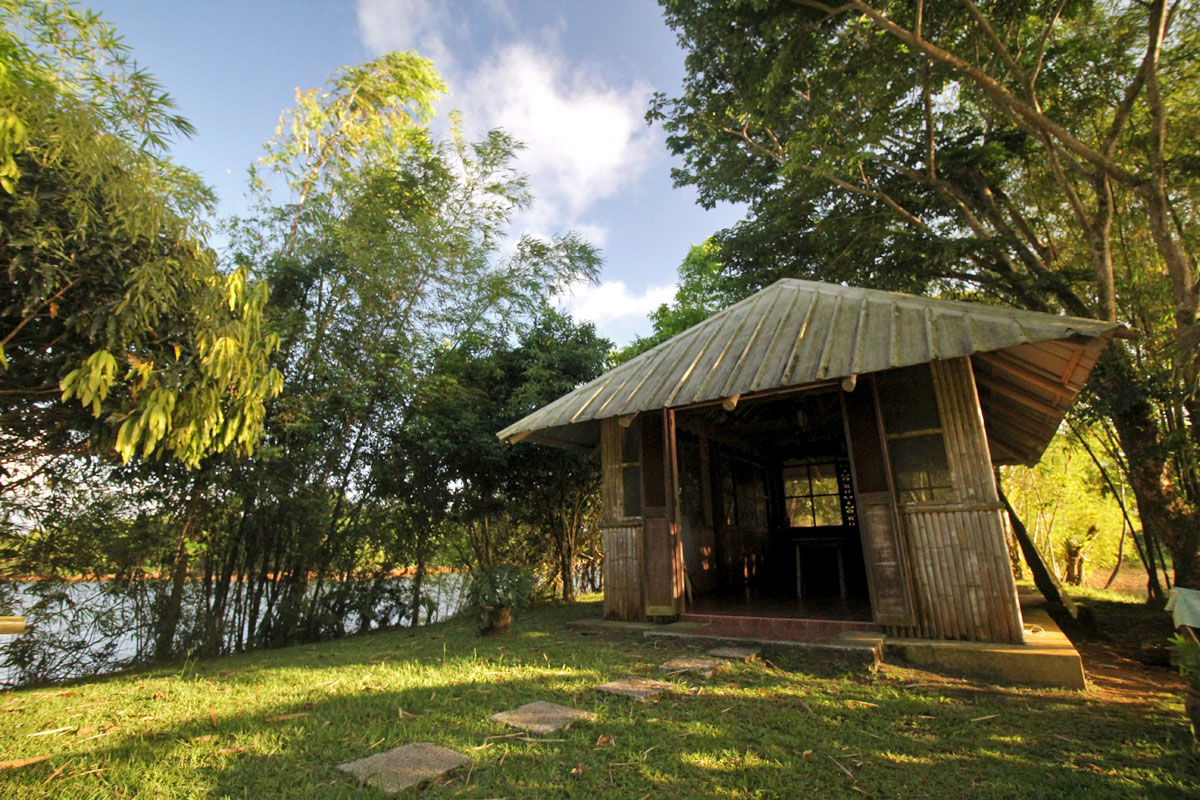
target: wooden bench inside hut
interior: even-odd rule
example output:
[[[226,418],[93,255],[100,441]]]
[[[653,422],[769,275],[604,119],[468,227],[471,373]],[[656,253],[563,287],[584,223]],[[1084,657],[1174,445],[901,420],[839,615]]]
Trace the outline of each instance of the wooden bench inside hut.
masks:
[[[766,618],[872,624],[890,637],[1022,643],[1024,634],[994,470],[997,465],[1036,463],[1117,327],[1111,323],[796,280],[782,280],[507,427],[499,437],[576,448],[599,454],[602,467],[605,617],[666,622],[690,618]]]

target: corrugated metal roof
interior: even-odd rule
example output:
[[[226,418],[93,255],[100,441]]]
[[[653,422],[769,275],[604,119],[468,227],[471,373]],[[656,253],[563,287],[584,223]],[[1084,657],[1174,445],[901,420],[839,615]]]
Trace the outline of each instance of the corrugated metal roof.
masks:
[[[665,407],[679,407],[780,388],[810,385],[854,375],[1078,336],[1108,338],[1118,326],[1107,322],[785,278],[510,425],[497,435],[504,441],[546,430],[550,438],[564,442],[594,438],[563,427]]]

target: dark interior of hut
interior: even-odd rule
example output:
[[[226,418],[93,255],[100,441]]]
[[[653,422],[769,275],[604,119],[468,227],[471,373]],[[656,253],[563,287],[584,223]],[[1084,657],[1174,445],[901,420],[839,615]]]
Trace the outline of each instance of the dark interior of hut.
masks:
[[[871,619],[861,541],[859,536],[840,394],[835,389],[740,404],[730,410],[717,406],[676,413],[681,535],[690,591],[689,610],[711,613],[838,619]]]

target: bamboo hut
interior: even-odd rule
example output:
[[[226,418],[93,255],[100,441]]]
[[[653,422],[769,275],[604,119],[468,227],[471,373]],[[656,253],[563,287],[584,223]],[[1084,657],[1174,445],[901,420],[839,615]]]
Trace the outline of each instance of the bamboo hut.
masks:
[[[863,621],[897,637],[1021,643],[1024,633],[993,469],[995,465],[1036,463],[1117,327],[1106,322],[797,280],[782,280],[521,419],[497,435],[511,443],[525,441],[599,452],[603,471],[604,616],[624,620],[673,621],[690,612],[723,613],[754,607],[756,616]]]

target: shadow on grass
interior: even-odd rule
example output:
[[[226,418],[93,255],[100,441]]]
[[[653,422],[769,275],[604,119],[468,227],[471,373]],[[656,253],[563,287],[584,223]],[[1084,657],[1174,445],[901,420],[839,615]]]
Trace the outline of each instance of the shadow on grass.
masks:
[[[688,649],[678,645],[584,636],[564,630],[560,623],[579,611],[552,609],[534,614],[505,638],[480,639],[465,621],[413,633],[394,633],[203,663],[177,677],[180,695],[206,686],[221,714],[205,711],[205,692],[189,695],[190,715],[95,748],[86,755],[89,762],[123,766],[111,781],[124,796],[371,798],[385,796],[336,771],[334,765],[414,741],[430,741],[470,755],[473,764],[423,792],[428,797],[760,797],[898,797],[1143,797],[1193,797],[1200,768],[1173,697],[1149,692],[1140,705],[1116,707],[1080,693],[1009,689],[933,678],[904,670],[874,675],[794,662],[790,673],[760,662],[734,666],[709,680],[677,679],[679,691],[644,704],[597,693],[594,685],[630,673],[659,677],[654,665]],[[597,711],[598,720],[537,741],[522,741],[489,716],[537,699]],[[41,784],[43,773],[30,773],[13,796],[73,796]],[[79,796],[98,793],[103,775],[79,779]],[[162,685],[161,673],[148,673],[144,692]],[[278,699],[254,703],[258,686]],[[227,692],[243,699],[241,703],[217,702]]]

